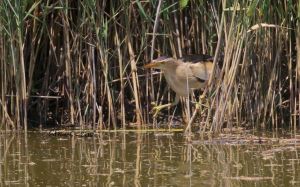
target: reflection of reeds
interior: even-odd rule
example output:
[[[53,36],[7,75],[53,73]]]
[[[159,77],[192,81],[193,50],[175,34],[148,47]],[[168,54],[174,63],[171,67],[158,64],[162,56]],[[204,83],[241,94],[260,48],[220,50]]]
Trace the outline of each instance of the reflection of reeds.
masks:
[[[12,185],[27,186],[38,186],[47,185],[58,186],[66,182],[73,186],[81,185],[90,186],[166,186],[170,185],[179,186],[204,186],[213,184],[217,186],[237,186],[235,184],[257,186],[265,185],[284,186],[292,183],[299,184],[299,143],[298,139],[267,138],[246,134],[223,134],[218,138],[206,140],[200,140],[196,136],[192,142],[186,142],[183,133],[136,133],[120,131],[100,133],[96,136],[86,138],[75,136],[49,136],[39,133],[28,133],[28,137],[15,133],[1,133],[0,140],[0,166],[1,170],[0,177],[2,186]],[[274,138],[280,134],[273,134]]]
[[[207,107],[201,107],[201,122],[206,124],[200,130],[220,131],[221,127],[248,124],[254,127],[271,127],[275,128],[283,126],[296,130],[296,125],[299,121],[299,91],[300,57],[298,52],[300,48],[299,29],[300,4],[297,0],[276,2],[262,1],[252,1],[240,2],[235,0],[229,1],[189,1],[188,6],[180,9],[177,2],[162,2],[159,19],[155,22],[158,1],[97,1],[87,0],[76,3],[72,1],[18,1],[2,0],[0,6],[0,123],[10,125],[4,129],[26,127],[28,119],[34,125],[78,124],[82,128],[91,127],[95,129],[126,127],[130,122],[140,127],[144,123],[152,121],[150,102],[156,99],[157,103],[161,102],[159,98],[172,99],[173,93],[164,92],[165,83],[156,75],[147,73],[139,67],[155,56],[166,55],[179,57],[184,54],[199,53],[206,53],[214,55],[223,61],[223,66],[218,80],[211,80],[211,86],[207,91]],[[183,102],[182,113],[175,113],[190,119],[190,108],[188,103]],[[155,35],[155,44],[151,39]],[[174,114],[172,108],[168,114]],[[156,22],[157,28],[152,28]]]

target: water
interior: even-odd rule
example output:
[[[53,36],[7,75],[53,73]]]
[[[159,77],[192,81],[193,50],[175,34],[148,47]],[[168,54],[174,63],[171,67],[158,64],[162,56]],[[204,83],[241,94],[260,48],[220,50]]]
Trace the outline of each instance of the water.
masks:
[[[300,164],[299,155],[300,147],[299,138],[294,140],[273,139],[268,140],[254,139],[249,141],[241,140],[241,137],[220,137],[216,139],[203,141],[195,136],[192,142],[187,143],[182,133],[131,133],[105,133],[92,137],[55,136],[38,133],[29,133],[26,138],[24,134],[0,134],[0,168],[1,186],[112,186],[221,186],[300,186]]]

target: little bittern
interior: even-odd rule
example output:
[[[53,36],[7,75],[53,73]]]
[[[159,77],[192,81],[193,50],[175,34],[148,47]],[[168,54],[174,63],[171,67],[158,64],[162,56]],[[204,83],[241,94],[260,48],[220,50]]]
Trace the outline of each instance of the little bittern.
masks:
[[[187,97],[189,96],[193,89],[199,89],[205,87],[212,73],[213,67],[213,57],[206,55],[190,55],[177,59],[163,56],[158,58],[154,60],[150,63],[145,65],[144,68],[153,68],[162,70],[162,71],[167,82],[173,91],[177,92],[176,93],[175,102],[167,104],[154,107],[153,110],[155,112],[154,116],[156,116],[161,109],[171,106],[174,106],[178,104],[180,96]]]

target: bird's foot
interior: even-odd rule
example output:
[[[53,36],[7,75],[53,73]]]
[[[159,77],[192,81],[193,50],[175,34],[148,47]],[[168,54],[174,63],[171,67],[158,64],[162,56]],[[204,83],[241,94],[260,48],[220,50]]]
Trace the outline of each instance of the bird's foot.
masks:
[[[162,108],[160,106],[156,106],[152,108],[151,113],[152,115],[153,113],[153,117],[157,117],[158,114]]]
[[[153,117],[157,117],[158,113],[163,109],[170,106],[171,104],[160,105],[156,106],[156,104],[152,103],[153,106],[154,104],[154,106],[150,112],[152,115],[153,113]]]

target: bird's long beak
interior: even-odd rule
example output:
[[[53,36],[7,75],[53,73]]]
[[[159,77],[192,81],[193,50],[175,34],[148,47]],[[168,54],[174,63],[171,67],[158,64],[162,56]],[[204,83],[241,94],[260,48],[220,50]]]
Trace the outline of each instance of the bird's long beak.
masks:
[[[158,67],[158,63],[156,62],[152,62],[154,61],[150,62],[150,63],[143,66],[145,68],[153,68]]]

